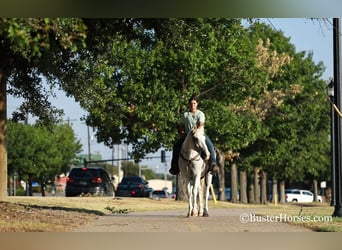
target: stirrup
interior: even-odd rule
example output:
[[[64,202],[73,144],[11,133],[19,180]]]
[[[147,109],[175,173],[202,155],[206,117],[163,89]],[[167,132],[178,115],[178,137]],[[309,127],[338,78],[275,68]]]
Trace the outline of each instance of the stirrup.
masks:
[[[218,167],[216,162],[214,161],[209,161],[209,172],[212,174],[217,174],[219,171],[219,167]]]

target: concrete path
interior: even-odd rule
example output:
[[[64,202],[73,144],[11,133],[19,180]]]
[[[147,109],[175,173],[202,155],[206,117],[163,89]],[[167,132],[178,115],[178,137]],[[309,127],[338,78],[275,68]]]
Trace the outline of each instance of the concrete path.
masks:
[[[266,216],[258,216],[256,210],[238,209],[210,209],[210,217],[195,217],[187,218],[185,210],[150,211],[146,212],[134,212],[127,214],[116,214],[103,216],[93,223],[79,227],[76,231],[79,232],[311,232],[312,230],[299,226],[293,225],[283,222],[285,218]]]

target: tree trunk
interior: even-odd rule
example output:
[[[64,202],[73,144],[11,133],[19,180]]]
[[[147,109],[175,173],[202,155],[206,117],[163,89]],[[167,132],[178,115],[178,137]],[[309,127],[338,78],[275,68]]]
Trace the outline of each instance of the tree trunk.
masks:
[[[13,189],[14,183],[14,179],[10,177],[7,179],[8,189],[7,188],[8,192],[8,196],[13,196],[14,194],[14,187]]]
[[[33,196],[32,187],[32,181],[28,180],[26,183],[26,196]]]
[[[254,192],[255,204],[260,204],[260,191],[259,174],[259,168],[254,168]]]
[[[277,200],[277,203],[279,199],[278,194],[278,184],[276,179],[273,179],[272,182],[272,203],[275,203]]]
[[[181,174],[180,172],[177,176],[177,197],[176,195],[177,200],[183,201],[187,201],[188,200],[187,189],[186,183],[183,183]]]
[[[318,202],[317,198],[318,192],[318,183],[317,179],[314,179],[313,182],[313,188],[314,198],[314,202]]]
[[[231,201],[232,203],[236,203],[238,202],[237,193],[237,166],[235,161],[234,160],[231,164]]]
[[[246,204],[248,203],[247,194],[247,175],[246,171],[240,171],[240,202],[244,204]]]
[[[0,68],[0,201],[5,201],[7,197],[7,160],[6,137],[6,129],[7,111],[6,82],[6,80],[4,74],[3,69]]]
[[[261,203],[263,204],[267,204],[267,173],[264,171],[262,171],[261,182]]]
[[[42,197],[45,197],[46,196],[45,187],[46,187],[45,183],[41,183],[41,193]]]
[[[216,149],[216,159],[218,164],[219,170],[218,177],[219,185],[218,196],[218,200],[223,201],[225,201],[227,198],[225,194],[225,159],[224,155],[221,150]]]
[[[285,203],[285,181],[280,181],[279,185],[280,201],[278,202],[282,203]]]
[[[248,201],[250,204],[254,204],[255,202],[255,194],[254,187],[254,183],[253,181],[249,181],[248,186]]]

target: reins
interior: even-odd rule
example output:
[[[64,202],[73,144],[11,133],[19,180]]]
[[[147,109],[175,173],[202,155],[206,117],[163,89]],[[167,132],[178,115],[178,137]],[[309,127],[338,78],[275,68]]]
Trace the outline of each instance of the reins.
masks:
[[[185,158],[183,154],[181,153],[180,155],[182,159],[188,162],[189,165],[192,161],[199,161],[201,159],[201,155],[196,151],[197,153],[198,154],[193,157],[189,159]]]
[[[198,153],[195,156],[189,159],[185,158],[183,154],[183,149],[180,154],[180,156],[183,160],[187,162],[187,166],[190,166],[191,162],[194,161],[198,161],[202,159],[201,156],[201,154],[196,150],[194,150]],[[193,134],[191,139],[194,141]],[[196,143],[194,143],[195,147],[198,148],[196,145]]]

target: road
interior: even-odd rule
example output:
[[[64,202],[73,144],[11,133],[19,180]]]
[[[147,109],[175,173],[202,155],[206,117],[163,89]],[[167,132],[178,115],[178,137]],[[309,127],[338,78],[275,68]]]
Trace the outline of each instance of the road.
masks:
[[[278,220],[284,220],[284,218],[265,217],[257,216],[258,212],[254,210],[238,209],[211,209],[209,217],[195,217],[187,218],[185,210],[150,211],[146,212],[134,212],[126,214],[113,214],[103,216],[93,223],[79,227],[76,231],[79,232],[311,232],[311,230],[303,227],[281,222]]]

